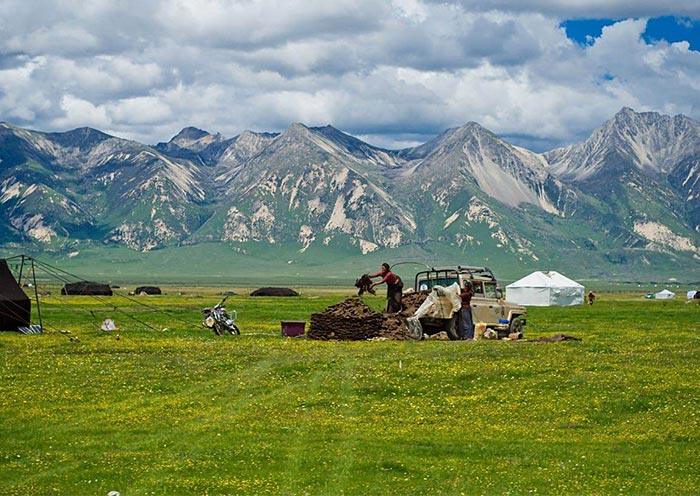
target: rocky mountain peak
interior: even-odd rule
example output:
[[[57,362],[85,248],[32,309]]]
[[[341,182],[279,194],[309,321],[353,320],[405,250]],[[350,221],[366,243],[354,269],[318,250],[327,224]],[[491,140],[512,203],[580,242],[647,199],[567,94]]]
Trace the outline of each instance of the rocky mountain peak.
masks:
[[[650,128],[668,125],[670,120],[669,116],[663,116],[655,112],[635,112],[632,108],[625,107],[613,116],[609,122],[611,126],[616,132],[624,137],[625,135],[632,136],[647,132]]]
[[[243,141],[253,139],[255,139],[258,135],[259,134],[249,130],[244,131],[238,135],[237,140],[239,141]]]
[[[441,134],[424,144],[414,148],[405,149],[398,152],[401,157],[410,160],[424,159],[429,156],[437,153],[444,155],[456,150],[458,151],[464,147],[477,142],[486,137],[500,139],[492,133],[492,132],[475,122],[470,122],[460,127],[449,128]]]
[[[566,180],[588,181],[612,174],[618,177],[625,171],[640,172],[654,175],[669,172],[674,165],[685,158],[700,153],[700,125],[684,116],[671,117],[653,112],[638,113],[626,106],[592,133],[588,139],[581,143],[553,150],[544,154],[550,165],[552,172],[559,177]]]
[[[319,127],[313,127],[309,129],[324,136],[334,141],[339,142],[352,142],[358,144],[362,144],[367,145],[367,144],[358,139],[354,137],[344,133],[336,128],[330,125]]]
[[[479,134],[485,133],[490,135],[494,134],[489,130],[480,124],[474,121],[470,121],[462,126],[455,128],[454,129],[460,132],[466,133]]]
[[[296,122],[289,125],[289,127],[285,130],[283,134],[288,135],[307,135],[310,131],[310,129],[302,123]]]
[[[376,147],[365,142],[355,137],[345,133],[330,125],[320,127],[316,127],[310,128],[313,132],[324,137],[327,141],[331,143],[339,149],[358,160],[365,161],[379,166],[383,168],[390,167],[396,167],[402,163],[397,152],[393,152],[385,149]]]
[[[216,146],[221,149],[216,154],[216,162],[225,169],[222,176],[223,181],[228,181],[235,176],[241,163],[245,162],[264,149],[269,143],[275,139],[278,135],[274,133],[258,133],[246,130],[234,138],[220,143]]]
[[[292,124],[274,140],[274,147],[277,149],[289,146],[298,151],[303,148],[312,153],[320,152],[328,154],[340,152],[340,148],[333,139],[330,139],[322,133],[318,131],[318,128],[310,128],[301,123],[297,122]]]
[[[173,146],[189,150],[193,152],[199,152],[203,150],[213,143],[219,142],[225,139],[218,133],[213,135],[201,129],[194,127],[185,127],[164,146],[160,147],[165,149],[172,148]]]
[[[76,148],[82,150],[88,150],[102,142],[113,137],[98,130],[88,127],[80,127],[67,132],[53,133],[48,133],[46,136],[49,140],[66,148]]]
[[[625,106],[624,106],[615,114],[615,118],[634,118],[639,115],[635,110],[629,107]]]
[[[191,141],[198,140],[211,134],[206,131],[195,127],[190,126],[184,128],[176,135],[169,141],[173,142],[186,140]]]
[[[641,144],[650,146],[654,152],[661,148],[667,147],[669,143],[682,138],[691,138],[700,136],[698,132],[699,126],[697,122],[681,114],[672,117],[654,112],[644,112],[638,113],[626,106],[600,128],[613,133],[623,142],[628,141],[642,141]]]
[[[256,152],[279,135],[272,133],[259,133],[247,130],[236,136],[232,141],[233,145],[229,145],[229,148],[233,146],[239,149],[246,149],[252,152],[248,156],[251,156],[253,151]]]

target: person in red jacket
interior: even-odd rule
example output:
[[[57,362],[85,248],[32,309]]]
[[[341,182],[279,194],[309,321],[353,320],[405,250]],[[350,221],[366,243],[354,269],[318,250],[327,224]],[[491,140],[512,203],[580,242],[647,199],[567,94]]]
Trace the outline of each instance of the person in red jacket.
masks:
[[[379,281],[372,284],[372,288],[380,284],[385,283],[387,284],[387,295],[386,312],[391,313],[399,313],[402,309],[402,303],[401,303],[403,284],[401,278],[397,275],[390,271],[390,267],[388,263],[384,262],[379,273],[369,275],[370,278],[381,277],[383,278]]]
[[[474,339],[474,326],[471,305],[471,300],[474,294],[473,284],[469,281],[466,281],[460,295],[462,301],[461,310],[458,322],[460,335],[464,339]]]

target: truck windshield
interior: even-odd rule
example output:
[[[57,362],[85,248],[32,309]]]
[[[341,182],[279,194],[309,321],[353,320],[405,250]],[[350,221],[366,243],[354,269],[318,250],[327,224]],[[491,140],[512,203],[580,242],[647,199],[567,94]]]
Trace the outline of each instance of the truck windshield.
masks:
[[[427,279],[423,278],[418,280],[418,291],[427,291],[431,290],[434,286],[439,285],[445,287],[449,286],[455,283],[459,283],[458,279],[455,275],[455,277],[440,277]]]

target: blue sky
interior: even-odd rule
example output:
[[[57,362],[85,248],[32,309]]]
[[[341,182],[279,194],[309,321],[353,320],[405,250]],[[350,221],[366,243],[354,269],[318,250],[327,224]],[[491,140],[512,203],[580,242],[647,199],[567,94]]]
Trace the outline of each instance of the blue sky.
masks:
[[[700,3],[681,0],[422,0],[124,0],[117,2],[106,0],[3,0],[0,10],[0,120],[43,131],[64,131],[83,126],[147,143],[167,141],[183,127],[194,126],[230,137],[245,131],[282,131],[296,121],[311,126],[331,125],[380,147],[400,148],[425,142],[448,128],[475,121],[512,142],[540,151],[580,140],[624,107],[673,115],[683,114],[700,121]]]
[[[651,18],[647,22],[646,29],[643,34],[643,39],[649,44],[661,41],[672,43],[683,41],[688,41],[690,50],[700,51],[700,21],[685,17],[664,16]],[[623,19],[569,19],[561,23],[569,38],[583,45],[589,45],[601,36],[603,27],[613,25]]]

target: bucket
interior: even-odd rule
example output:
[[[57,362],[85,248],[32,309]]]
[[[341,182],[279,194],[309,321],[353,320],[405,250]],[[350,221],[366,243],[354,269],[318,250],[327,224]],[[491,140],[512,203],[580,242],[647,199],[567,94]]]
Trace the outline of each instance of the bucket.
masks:
[[[475,327],[474,340],[478,340],[483,339],[484,333],[486,329],[487,325],[487,324],[483,322],[480,322],[475,325]]]
[[[293,337],[300,336],[305,334],[305,329],[306,321],[281,321],[281,335],[288,337]]]

